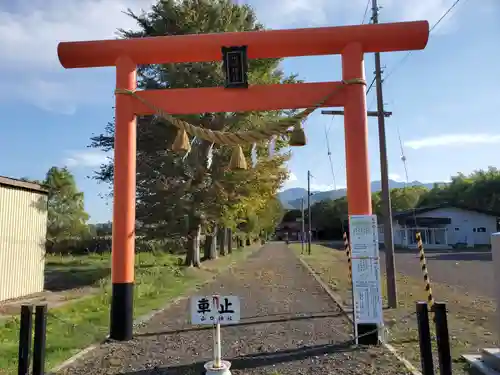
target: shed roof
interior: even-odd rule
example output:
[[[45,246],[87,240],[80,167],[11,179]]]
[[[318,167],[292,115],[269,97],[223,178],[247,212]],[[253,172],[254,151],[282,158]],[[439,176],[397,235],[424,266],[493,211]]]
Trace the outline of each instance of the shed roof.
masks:
[[[42,185],[17,179],[15,179],[3,176],[0,176],[0,186],[2,186],[16,189],[30,191],[39,193],[44,194],[48,194],[49,192],[47,188]]]
[[[393,219],[400,219],[414,215],[417,215],[443,208],[456,208],[468,211],[472,211],[492,216],[500,216],[500,212],[493,211],[464,205],[458,204],[452,204],[445,203],[437,205],[424,207],[407,210],[397,212],[393,214]]]

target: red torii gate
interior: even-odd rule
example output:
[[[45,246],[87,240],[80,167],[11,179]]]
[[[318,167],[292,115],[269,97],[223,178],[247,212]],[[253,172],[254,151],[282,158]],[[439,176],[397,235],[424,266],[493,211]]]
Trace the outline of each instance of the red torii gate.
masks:
[[[427,21],[332,27],[172,36],[118,40],[75,42],[63,42],[58,45],[59,60],[64,68],[116,67],[116,89],[136,91],[136,66],[148,64],[216,61],[221,59],[221,47],[247,45],[249,58],[279,58],[283,57],[342,54],[342,78],[343,82],[364,79],[364,53],[399,51],[425,49],[429,35],[429,25]],[[323,103],[323,107],[344,106],[348,209],[350,215],[364,215],[372,213],[368,155],[368,144],[365,87],[361,85],[347,85],[341,81],[320,83],[310,83],[263,85],[254,85],[246,89],[231,90],[220,87],[137,91],[136,95],[146,100],[170,114],[183,114],[213,112],[232,112],[311,108],[338,88],[338,93]],[[112,280],[113,286],[111,308],[110,337],[117,340],[128,340],[132,338],[135,229],[136,167],[136,115],[150,115],[154,113],[149,107],[127,95],[116,95],[116,117],[114,167],[114,189],[112,255]]]

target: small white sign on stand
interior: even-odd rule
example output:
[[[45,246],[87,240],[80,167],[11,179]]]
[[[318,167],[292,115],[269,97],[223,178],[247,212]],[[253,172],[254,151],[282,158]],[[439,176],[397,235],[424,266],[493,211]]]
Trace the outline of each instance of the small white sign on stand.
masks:
[[[191,323],[199,325],[214,325],[214,360],[205,364],[206,375],[231,375],[230,368],[231,365],[229,361],[223,361],[221,357],[221,345],[220,324],[234,324],[239,322],[240,318],[240,302],[238,297],[234,296],[224,296],[215,295],[211,296],[200,296],[192,297],[190,301],[190,307]]]
[[[358,340],[357,324],[376,324],[380,329],[383,325],[382,302],[380,268],[378,233],[377,219],[376,215],[349,215],[349,225],[351,252],[352,278],[355,330],[356,344]]]

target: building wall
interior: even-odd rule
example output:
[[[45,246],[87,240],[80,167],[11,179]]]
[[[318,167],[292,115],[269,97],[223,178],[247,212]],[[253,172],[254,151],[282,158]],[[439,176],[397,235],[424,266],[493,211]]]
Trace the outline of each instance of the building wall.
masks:
[[[418,217],[436,217],[451,218],[451,223],[440,227],[446,228],[447,242],[450,246],[458,243],[467,244],[470,246],[483,245],[489,245],[492,233],[497,232],[497,217],[480,213],[474,211],[470,211],[457,208],[450,207],[448,208],[442,208],[415,215]],[[393,220],[394,240],[395,245],[403,245],[403,240],[402,231],[397,230],[403,228],[395,221]],[[379,242],[383,242],[383,225],[379,229]]]
[[[47,195],[40,192],[0,185],[0,301],[16,298],[43,291],[44,285],[45,247],[47,220]]]
[[[481,213],[451,207],[437,209],[418,216],[447,217],[451,219],[451,224],[446,225],[448,239],[448,243],[452,244],[461,243],[468,243],[474,245],[486,245],[490,244],[491,233],[497,232],[497,217],[488,215]],[[481,227],[481,231],[477,230]]]

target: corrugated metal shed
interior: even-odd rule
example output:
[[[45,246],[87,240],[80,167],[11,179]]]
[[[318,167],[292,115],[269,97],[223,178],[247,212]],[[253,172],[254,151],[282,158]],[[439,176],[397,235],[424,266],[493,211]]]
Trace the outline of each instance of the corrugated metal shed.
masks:
[[[40,185],[23,181],[0,176],[0,301],[21,297],[43,291],[44,285],[45,251],[45,246],[47,226],[47,209],[48,191]]]

